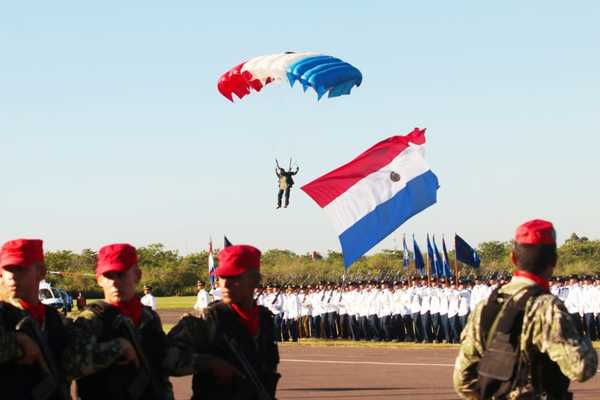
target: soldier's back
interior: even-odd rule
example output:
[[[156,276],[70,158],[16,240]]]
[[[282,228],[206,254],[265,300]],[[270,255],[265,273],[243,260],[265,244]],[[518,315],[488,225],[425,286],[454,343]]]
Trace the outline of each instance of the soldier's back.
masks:
[[[561,300],[549,293],[530,297],[526,302],[522,316],[522,324],[517,324],[521,334],[517,336],[519,349],[518,363],[520,367],[511,377],[513,388],[504,398],[515,399],[524,399],[537,398],[542,392],[555,391],[556,395],[552,395],[547,398],[568,398],[568,380],[585,381],[595,374],[597,366],[597,355],[589,339],[579,334],[574,325],[569,314]],[[484,315],[486,305],[495,298],[491,296],[488,300],[479,303],[472,314],[461,336],[462,346],[454,369],[454,388],[464,398],[480,398],[480,383],[478,367],[485,351],[489,332],[482,332],[482,320],[490,316]],[[513,300],[517,302],[533,288],[535,283],[528,279],[518,277],[514,277],[511,282],[498,290],[498,295],[506,297],[514,296]]]

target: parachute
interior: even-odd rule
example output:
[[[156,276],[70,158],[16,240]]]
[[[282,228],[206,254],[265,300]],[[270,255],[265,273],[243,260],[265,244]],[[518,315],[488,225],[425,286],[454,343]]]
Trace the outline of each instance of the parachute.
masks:
[[[362,74],[357,68],[337,58],[313,52],[288,52],[286,53],[256,57],[237,65],[222,75],[218,81],[217,88],[222,95],[232,102],[234,94],[240,99],[250,94],[252,90],[259,92],[263,87],[272,82],[287,79],[292,87],[298,81],[305,92],[310,87],[314,89],[317,94],[319,101],[327,92],[329,97],[336,97],[350,94],[352,87],[362,84]]]

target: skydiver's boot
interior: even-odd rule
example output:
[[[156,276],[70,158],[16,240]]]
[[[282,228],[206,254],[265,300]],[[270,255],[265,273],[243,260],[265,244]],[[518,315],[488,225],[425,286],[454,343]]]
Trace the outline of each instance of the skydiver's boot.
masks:
[[[281,207],[281,205],[279,204],[277,204],[276,209],[280,209]]]
[[[284,208],[287,208],[289,204],[290,203],[285,203],[284,206]]]

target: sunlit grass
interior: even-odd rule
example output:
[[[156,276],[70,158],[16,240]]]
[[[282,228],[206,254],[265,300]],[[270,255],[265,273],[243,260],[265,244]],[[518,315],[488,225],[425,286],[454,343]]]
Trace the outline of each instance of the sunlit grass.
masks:
[[[167,297],[157,297],[157,308],[159,311],[162,310],[174,309],[185,308],[191,309],[196,301],[196,296],[171,296]]]

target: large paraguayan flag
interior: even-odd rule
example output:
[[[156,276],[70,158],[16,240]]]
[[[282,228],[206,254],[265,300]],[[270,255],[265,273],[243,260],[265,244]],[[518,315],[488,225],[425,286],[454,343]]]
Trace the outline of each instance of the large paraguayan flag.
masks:
[[[423,256],[413,235],[413,248],[415,263],[415,268],[422,274],[423,274],[425,266],[425,264]]]
[[[459,235],[455,234],[455,245],[456,259],[459,261],[476,268],[480,267],[480,259],[476,251],[463,239]]]
[[[301,188],[329,214],[341,243],[346,268],[396,229],[411,217],[435,203],[437,198],[438,180],[425,161],[424,156],[425,130],[416,128],[406,136],[393,136],[376,144],[353,160],[305,185]]]

